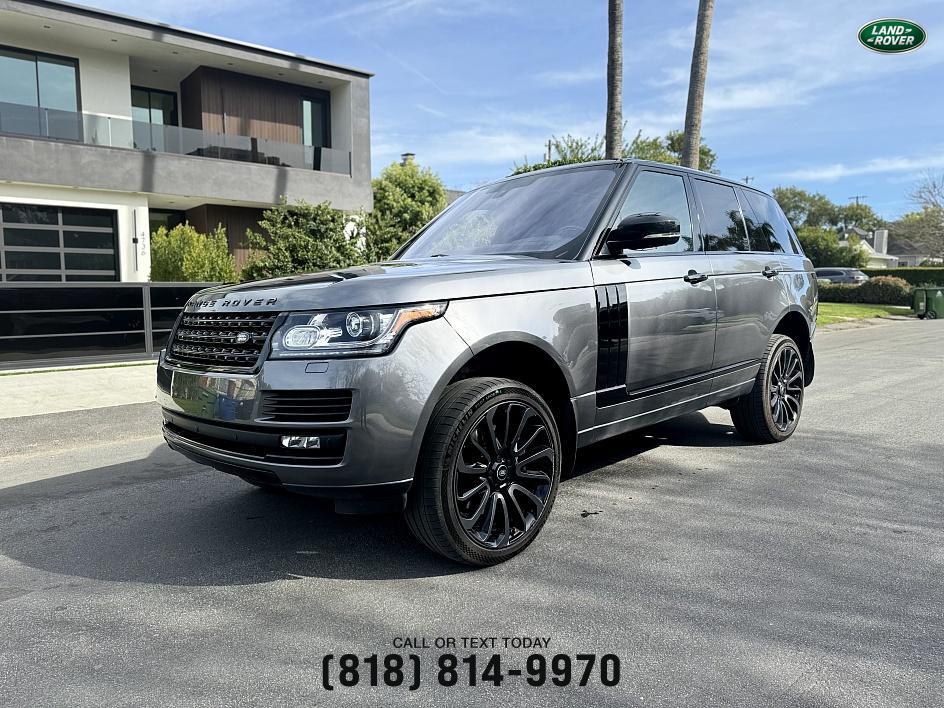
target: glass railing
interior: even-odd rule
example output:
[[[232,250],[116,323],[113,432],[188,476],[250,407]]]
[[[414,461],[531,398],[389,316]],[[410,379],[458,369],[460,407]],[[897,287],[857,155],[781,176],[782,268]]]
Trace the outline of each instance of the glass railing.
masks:
[[[314,170],[351,175],[351,153],[347,151],[231,134],[217,133],[196,129],[150,123],[128,119],[0,102],[0,133],[71,141],[94,145],[125,148]]]

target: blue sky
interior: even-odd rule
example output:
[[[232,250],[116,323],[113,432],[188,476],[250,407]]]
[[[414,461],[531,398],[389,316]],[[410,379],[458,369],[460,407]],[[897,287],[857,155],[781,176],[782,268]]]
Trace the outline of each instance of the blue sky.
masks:
[[[372,160],[375,173],[407,150],[440,174],[449,187],[466,188],[506,175],[516,162],[540,160],[548,136],[569,133],[592,136],[603,132],[605,100],[606,0],[539,1],[495,0],[188,0],[97,0],[88,4],[300,53],[372,71]],[[938,0],[830,2],[823,0],[716,0],[702,136],[719,155],[717,166],[728,177],[752,176],[761,188],[792,184],[824,193],[841,204],[858,193],[886,219],[912,209],[907,193],[925,171],[944,172],[944,3]],[[682,124],[697,0],[629,1],[624,8],[624,113],[630,133],[661,134]],[[881,55],[864,49],[855,38],[859,26],[883,16],[916,20],[929,34],[925,46],[905,55]]]

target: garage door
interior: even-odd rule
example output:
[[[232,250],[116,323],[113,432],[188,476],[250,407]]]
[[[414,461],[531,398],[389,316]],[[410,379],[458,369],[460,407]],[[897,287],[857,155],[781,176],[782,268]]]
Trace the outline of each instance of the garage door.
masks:
[[[2,203],[0,207],[0,280],[7,282],[40,281],[115,281],[119,279],[117,232],[117,213],[111,210]]]

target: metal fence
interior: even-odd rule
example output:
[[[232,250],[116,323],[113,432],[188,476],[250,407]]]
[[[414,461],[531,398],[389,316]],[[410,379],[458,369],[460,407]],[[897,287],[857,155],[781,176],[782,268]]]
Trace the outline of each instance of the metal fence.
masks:
[[[22,368],[58,364],[129,360],[153,357],[165,346],[177,317],[188,299],[197,291],[214,284],[175,283],[0,283],[0,369]]]

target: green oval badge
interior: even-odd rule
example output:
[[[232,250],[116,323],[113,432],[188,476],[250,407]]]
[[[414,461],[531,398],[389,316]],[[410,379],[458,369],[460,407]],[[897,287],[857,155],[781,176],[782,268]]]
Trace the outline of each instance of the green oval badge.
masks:
[[[859,30],[858,39],[868,49],[883,53],[902,53],[916,49],[924,43],[927,35],[924,29],[916,23],[907,20],[895,19],[880,19],[868,23]]]

